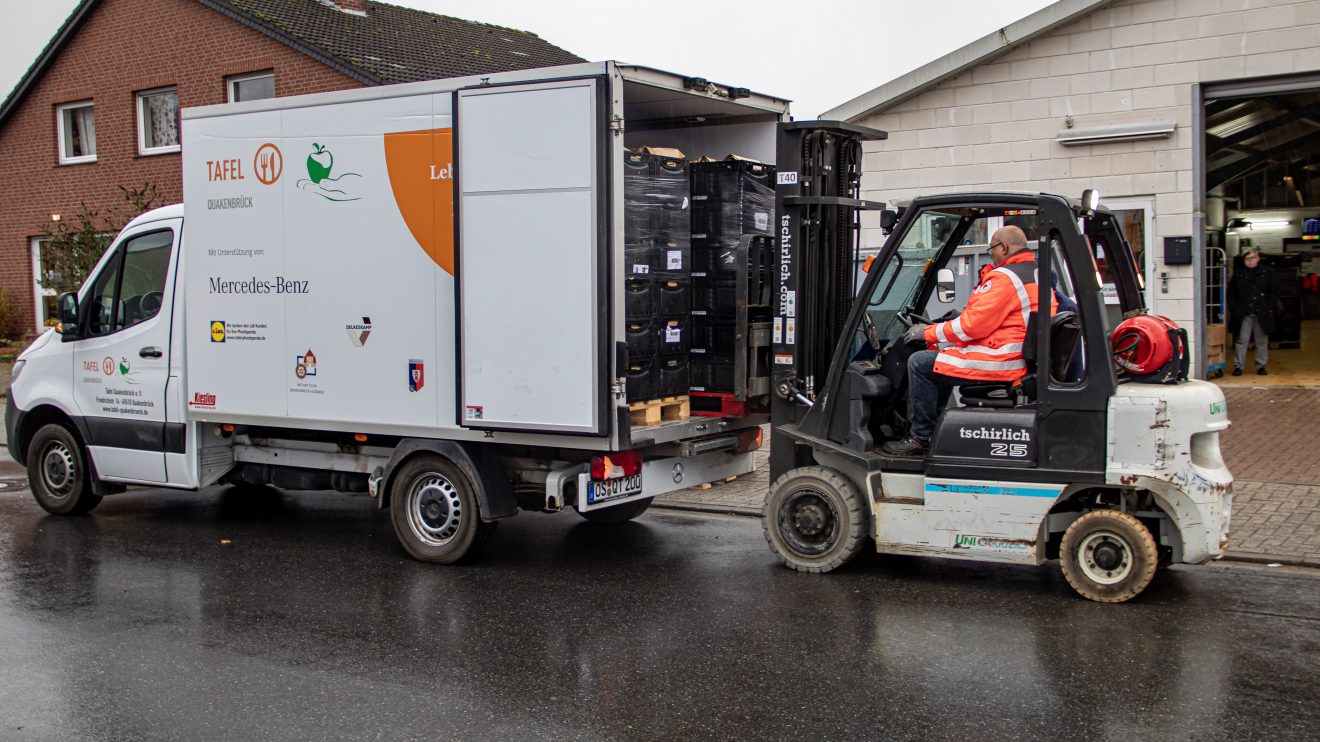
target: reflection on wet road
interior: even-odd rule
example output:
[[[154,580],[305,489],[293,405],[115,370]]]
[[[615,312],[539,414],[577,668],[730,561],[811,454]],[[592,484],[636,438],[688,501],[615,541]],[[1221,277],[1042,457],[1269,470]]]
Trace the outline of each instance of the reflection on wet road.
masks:
[[[1172,570],[1135,603],[1112,607],[1077,598],[1054,569],[1009,568],[872,555],[834,576],[805,576],[779,568],[754,521],[651,511],[633,524],[590,526],[575,515],[524,514],[504,523],[480,562],[461,568],[414,563],[394,541],[388,518],[364,497],[217,488],[202,494],[136,492],[110,498],[88,518],[48,518],[23,490],[0,488],[0,738],[690,739],[695,738],[1303,738],[1320,729],[1320,580],[1312,574],[1220,567]]]

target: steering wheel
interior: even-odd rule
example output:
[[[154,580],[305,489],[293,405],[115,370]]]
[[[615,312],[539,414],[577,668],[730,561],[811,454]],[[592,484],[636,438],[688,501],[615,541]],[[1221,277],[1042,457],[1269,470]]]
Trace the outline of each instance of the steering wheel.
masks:
[[[918,324],[928,325],[933,324],[932,320],[923,315],[913,311],[901,311],[896,314],[896,318],[906,327],[910,328]]]
[[[162,292],[156,291],[152,291],[143,295],[139,301],[139,309],[144,319],[151,317],[158,313],[161,307],[163,298]]]

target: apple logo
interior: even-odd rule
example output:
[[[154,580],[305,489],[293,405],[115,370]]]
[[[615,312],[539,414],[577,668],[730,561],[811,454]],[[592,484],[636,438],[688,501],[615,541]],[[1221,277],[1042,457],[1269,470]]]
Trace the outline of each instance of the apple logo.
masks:
[[[306,162],[309,178],[314,183],[318,184],[323,180],[328,177],[333,166],[333,154],[318,143],[313,143],[314,150],[308,157]]]

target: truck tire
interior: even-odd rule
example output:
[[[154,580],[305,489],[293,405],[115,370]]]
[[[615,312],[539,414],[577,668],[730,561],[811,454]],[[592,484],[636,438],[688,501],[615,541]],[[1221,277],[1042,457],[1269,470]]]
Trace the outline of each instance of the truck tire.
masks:
[[[477,504],[476,486],[461,468],[448,459],[434,454],[424,454],[409,460],[395,474],[391,488],[391,517],[397,539],[412,557],[424,562],[453,564],[475,555],[494,533],[497,523],[483,523]]]
[[[608,524],[615,524],[629,521],[643,514],[650,506],[654,498],[648,497],[614,506],[590,511],[578,511],[579,515],[591,523]]]
[[[1157,545],[1151,532],[1134,516],[1114,510],[1097,510],[1086,514],[1072,523],[1064,534],[1060,551],[1060,560],[1064,576],[1073,589],[1084,597],[1097,602],[1118,603],[1130,600],[1145,590],[1152,580],[1158,565]]]
[[[73,515],[89,512],[101,502],[102,497],[93,493],[90,468],[85,450],[70,431],[61,424],[48,424],[38,430],[28,447],[26,464],[30,488],[38,504],[47,512],[58,515]]]
[[[774,482],[763,507],[762,524],[767,541],[786,566],[798,571],[817,573],[829,572],[847,563],[861,551],[870,532],[865,523],[866,514],[862,501],[855,488],[841,474],[823,467],[813,466],[791,470]]]

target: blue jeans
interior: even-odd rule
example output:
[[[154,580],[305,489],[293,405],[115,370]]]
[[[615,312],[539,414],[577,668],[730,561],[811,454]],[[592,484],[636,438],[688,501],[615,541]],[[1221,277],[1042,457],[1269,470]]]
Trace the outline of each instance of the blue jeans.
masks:
[[[933,350],[924,350],[913,353],[908,360],[910,435],[923,443],[929,444],[938,414],[947,404],[953,388],[967,380],[936,373],[933,369],[938,352]]]

